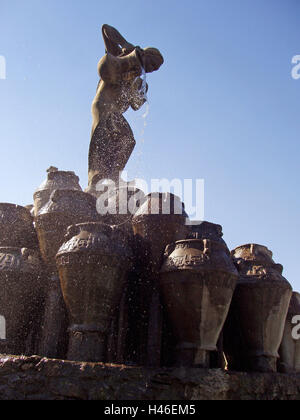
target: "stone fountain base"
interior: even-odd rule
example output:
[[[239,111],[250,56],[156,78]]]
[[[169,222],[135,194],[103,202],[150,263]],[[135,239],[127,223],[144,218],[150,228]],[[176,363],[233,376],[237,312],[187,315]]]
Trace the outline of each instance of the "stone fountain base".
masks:
[[[0,400],[7,400],[141,400],[286,400],[300,400],[300,375],[245,373],[228,372],[217,369],[213,370],[177,368],[178,369],[130,367],[121,365],[83,363],[49,359],[38,357],[0,356]]]

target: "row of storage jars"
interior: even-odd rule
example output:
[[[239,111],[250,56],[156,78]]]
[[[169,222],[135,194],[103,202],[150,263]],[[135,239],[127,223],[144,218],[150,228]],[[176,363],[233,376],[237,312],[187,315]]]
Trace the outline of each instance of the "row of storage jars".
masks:
[[[296,315],[300,305],[295,294],[287,317],[292,290],[290,285],[282,276],[282,266],[274,263],[271,252],[262,246],[252,244],[239,247],[230,254],[222,236],[222,227],[205,222],[199,225],[187,226],[187,215],[177,211],[182,205],[176,197],[160,194],[150,195],[140,202],[140,207],[134,216],[108,215],[105,219],[96,212],[96,198],[81,191],[76,174],[54,170],[49,171],[47,183],[35,193],[35,225],[39,240],[37,240],[32,218],[28,210],[19,206],[0,204],[1,233],[0,238],[0,314],[6,319],[6,339],[0,342],[4,353],[25,353],[39,331],[35,321],[40,317],[45,289],[45,272],[52,273],[58,269],[64,298],[70,316],[70,338],[68,358],[100,361],[104,353],[110,322],[119,307],[121,293],[130,272],[139,264],[144,268],[143,278],[154,288],[158,289],[169,321],[177,342],[174,363],[178,365],[209,367],[209,355],[215,350],[222,331],[224,351],[231,369],[244,370],[275,371],[280,343],[284,337],[281,349],[280,370],[285,372],[299,370],[298,342],[292,338],[291,312]],[[171,214],[161,214],[165,201],[171,197]],[[112,228],[98,221],[116,224],[120,226]],[[39,247],[43,258],[43,263],[39,257]],[[152,214],[155,206],[158,214]],[[62,180],[68,178],[69,184]]]

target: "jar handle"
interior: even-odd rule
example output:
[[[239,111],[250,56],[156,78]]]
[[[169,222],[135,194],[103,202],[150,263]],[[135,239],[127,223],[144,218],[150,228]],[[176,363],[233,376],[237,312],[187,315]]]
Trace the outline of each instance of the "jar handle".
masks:
[[[65,235],[65,240],[68,241],[74,236],[79,233],[79,229],[77,225],[70,225],[67,229],[67,233]]]
[[[168,258],[173,251],[175,250],[175,247],[176,245],[174,241],[173,243],[169,244],[166,246],[164,254],[164,258]]]
[[[274,267],[276,271],[278,271],[282,276],[283,270],[283,265],[279,264],[275,264]]]
[[[211,251],[211,241],[208,239],[204,239],[203,241],[204,245],[204,249],[203,253],[206,255],[210,255]]]

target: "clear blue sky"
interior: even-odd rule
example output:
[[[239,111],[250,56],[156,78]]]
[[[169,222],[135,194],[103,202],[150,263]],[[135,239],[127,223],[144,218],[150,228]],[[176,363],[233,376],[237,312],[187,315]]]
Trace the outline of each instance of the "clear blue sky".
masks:
[[[250,242],[266,245],[274,252],[274,259],[284,265],[286,277],[296,289],[300,289],[298,250],[300,238],[299,219],[299,187],[300,81],[291,78],[292,57],[300,53],[300,0],[153,0],[149,1],[125,0],[0,0],[0,54],[7,59],[7,81],[0,80],[0,172],[1,188],[0,201],[31,204],[33,192],[45,177],[45,170],[51,165],[67,170],[73,170],[81,177],[81,184],[85,189],[87,182],[87,161],[91,124],[90,108],[98,80],[97,63],[104,52],[100,29],[103,23],[112,24],[133,44],[158,47],[165,57],[165,63],[159,72],[149,75],[150,112],[143,143],[140,138],[140,122],[132,112],[128,117],[137,135],[138,146],[128,165],[130,175],[151,178],[205,178],[205,219],[223,225],[224,237],[230,248]]]

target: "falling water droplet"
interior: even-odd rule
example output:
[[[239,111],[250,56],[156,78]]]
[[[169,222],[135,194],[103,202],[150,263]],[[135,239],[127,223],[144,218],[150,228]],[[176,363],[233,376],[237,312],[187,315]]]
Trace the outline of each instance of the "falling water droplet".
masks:
[[[145,140],[144,139],[145,130],[147,125],[147,118],[149,114],[149,104],[147,94],[147,82],[146,78],[147,78],[145,69],[143,67],[142,70],[142,76],[141,74],[142,84],[141,91],[144,97],[145,101],[145,109],[146,107],[144,114],[142,115],[143,123],[143,127],[141,133],[141,143],[144,143]]]

